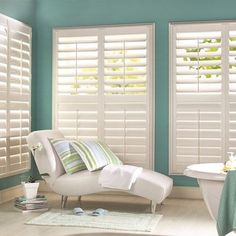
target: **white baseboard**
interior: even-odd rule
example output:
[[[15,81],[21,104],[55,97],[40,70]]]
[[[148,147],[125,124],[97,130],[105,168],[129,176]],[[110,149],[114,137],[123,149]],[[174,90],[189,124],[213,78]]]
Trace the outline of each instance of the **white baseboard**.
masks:
[[[192,199],[203,199],[202,194],[199,187],[188,187],[178,186],[174,186],[171,193],[169,197],[171,198],[175,198]],[[40,181],[39,191],[44,192],[52,192],[52,191],[48,186],[45,181]],[[120,192],[108,191],[110,192],[106,192],[98,193],[99,194],[106,195],[110,194],[109,195],[115,194],[116,195],[129,195],[128,193]]]
[[[43,180],[38,181],[40,182],[38,191],[41,192],[52,192],[52,191],[48,185],[49,184],[45,184],[47,183]]]
[[[188,187],[178,186],[174,186],[171,193],[169,197],[171,198],[175,198],[192,199],[203,199],[203,197],[201,191],[199,187]]]
[[[0,191],[0,204],[4,203],[5,202],[9,201],[15,198],[15,197],[23,195],[23,190],[21,185],[16,185],[18,186],[11,187]]]

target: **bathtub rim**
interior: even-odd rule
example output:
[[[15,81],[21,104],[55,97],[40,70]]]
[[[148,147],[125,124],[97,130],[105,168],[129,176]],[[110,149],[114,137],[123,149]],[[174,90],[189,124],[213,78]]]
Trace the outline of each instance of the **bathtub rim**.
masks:
[[[184,175],[192,178],[203,179],[215,181],[224,181],[226,176],[226,174],[222,172],[223,164],[224,163],[203,163],[201,164],[194,164],[187,166],[187,167],[184,171]]]

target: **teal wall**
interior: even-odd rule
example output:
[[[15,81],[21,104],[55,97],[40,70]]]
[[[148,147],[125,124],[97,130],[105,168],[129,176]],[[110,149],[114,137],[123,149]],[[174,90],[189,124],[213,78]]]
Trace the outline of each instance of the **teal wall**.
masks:
[[[156,122],[155,135],[156,139],[155,148],[156,152],[155,157],[156,162],[155,169],[160,172],[166,174],[168,173],[168,105],[169,100],[168,89],[169,66],[168,59],[168,24],[172,21],[188,21],[232,19],[236,20],[236,0],[170,0],[0,0],[0,12],[16,18],[25,22],[33,26],[33,88],[32,126],[33,130],[51,128],[52,122],[52,29],[56,27],[64,27],[94,25],[145,23],[156,23],[156,86],[155,90],[156,108]],[[175,185],[186,186],[195,186],[196,182],[189,178],[182,176],[173,176]],[[4,180],[0,180],[0,186],[8,187],[17,183],[15,176]]]
[[[32,25],[31,26],[34,24],[35,16],[35,10],[36,4],[35,0],[0,0],[0,13],[4,14],[8,16],[16,19],[23,22],[28,25]]]
[[[146,23],[156,22],[156,66],[156,86],[155,90],[156,102],[156,126],[155,133],[156,141],[155,145],[156,151],[155,157],[156,161],[155,170],[165,174],[169,173],[168,172],[168,104],[169,100],[168,95],[168,79],[169,75],[168,50],[168,22],[175,21],[213,20],[226,19],[236,19],[236,0],[142,0],[38,0],[37,12],[38,16],[37,27],[38,34],[37,47],[39,49],[36,62],[37,66],[37,89],[36,93],[37,99],[36,119],[37,129],[51,128],[52,114],[52,107],[51,103],[52,97],[52,29],[56,27],[79,26],[107,24]],[[196,185],[195,181],[189,178],[182,176],[173,176],[175,185],[192,186]]]
[[[0,13],[4,14],[8,16],[16,19],[23,22],[28,25],[32,26],[33,28],[33,38],[36,38],[35,32],[36,33],[34,25],[35,25],[35,15],[36,11],[35,10],[36,2],[33,0],[0,0]],[[26,173],[19,175],[12,176],[7,178],[0,179],[0,190],[14,186],[19,184],[21,181],[23,179],[30,174],[37,173],[37,171],[33,160],[32,162],[32,167],[30,171]],[[33,83],[35,77],[34,74],[34,65],[32,69],[33,77],[32,75],[33,79],[32,81]],[[33,53],[33,61],[34,59],[35,53],[34,55]],[[35,44],[33,44],[33,47],[35,47]],[[34,115],[34,110],[33,113]]]

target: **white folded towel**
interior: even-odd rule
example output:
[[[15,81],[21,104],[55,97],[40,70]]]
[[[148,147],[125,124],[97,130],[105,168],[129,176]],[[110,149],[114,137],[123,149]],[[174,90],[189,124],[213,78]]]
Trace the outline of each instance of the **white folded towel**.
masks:
[[[100,174],[98,182],[102,185],[102,187],[117,189],[124,190],[130,190],[132,186],[132,185],[136,180],[138,176],[142,173],[143,168],[129,165],[112,165],[112,164],[104,167]]]

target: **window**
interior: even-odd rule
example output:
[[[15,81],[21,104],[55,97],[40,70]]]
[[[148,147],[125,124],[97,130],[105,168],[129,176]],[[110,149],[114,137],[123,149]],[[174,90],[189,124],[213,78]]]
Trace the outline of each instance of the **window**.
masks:
[[[53,124],[54,128],[61,130],[68,138],[91,139],[98,139],[107,143],[110,147],[125,163],[134,164],[148,168],[153,168],[153,137],[154,93],[153,54],[154,50],[153,41],[153,25],[142,25],[140,26],[123,26],[88,28],[66,29],[58,29],[54,30],[54,88],[53,104],[54,110]]]
[[[0,177],[4,177],[24,172],[30,168],[30,155],[28,147],[27,148],[26,138],[30,131],[30,118],[31,84],[31,28],[22,23],[0,14]]]
[[[232,22],[221,22],[217,23],[181,24],[171,24],[170,27],[170,87],[170,131],[169,136],[170,146],[170,172],[176,174],[182,173],[185,167],[190,164],[209,162],[222,162],[227,158],[227,151],[236,151],[236,23]]]

